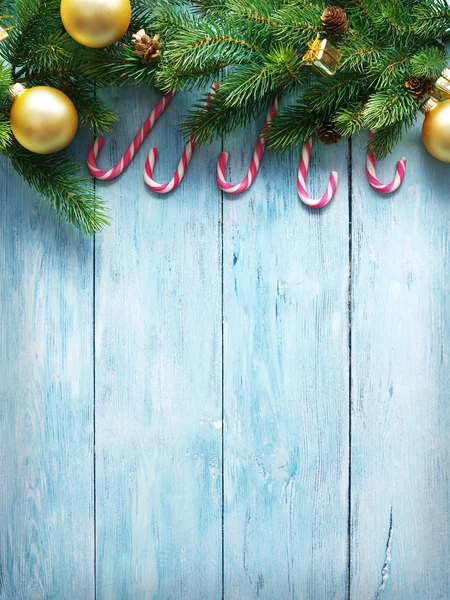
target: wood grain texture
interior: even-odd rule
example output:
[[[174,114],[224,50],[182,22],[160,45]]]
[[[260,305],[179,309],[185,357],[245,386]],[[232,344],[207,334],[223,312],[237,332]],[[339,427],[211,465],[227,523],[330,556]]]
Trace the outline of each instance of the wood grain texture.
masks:
[[[255,598],[293,600],[343,600],[347,598],[348,428],[348,209],[346,141],[331,149],[315,148],[308,181],[311,195],[322,195],[331,169],[337,170],[341,177],[337,196],[327,208],[317,211],[306,208],[298,198],[295,185],[299,153],[278,157],[266,153],[259,176],[250,191],[234,200],[224,196],[224,362],[225,434],[224,470],[225,478],[225,598],[240,600]],[[258,133],[257,128],[252,128],[225,146],[231,153],[231,179],[238,181],[247,168]]]
[[[97,599],[151,598],[208,600],[221,597],[221,509],[222,505],[221,342],[221,252],[220,195],[213,176],[218,147],[199,149],[180,188],[168,196],[152,194],[142,183],[145,154],[153,144],[160,150],[154,178],[169,181],[182,153],[183,142],[177,130],[180,117],[193,98],[179,96],[172,102],[128,171],[112,184],[98,184],[102,194],[111,202],[114,220],[112,228],[96,238],[96,387]],[[114,140],[100,158],[101,164],[110,165],[118,159],[156,102],[155,94],[128,93],[125,100],[121,91],[110,99],[122,118]]]
[[[448,192],[448,166],[434,160],[423,148],[418,126],[395,151],[394,156],[379,165],[380,178],[391,179],[396,159],[404,155],[408,160],[406,179],[399,192],[386,197],[372,192],[362,176],[364,167],[362,155],[365,140],[360,139],[354,144],[353,245],[352,391],[352,498],[351,597],[402,600],[417,598],[442,600],[450,598],[450,518],[449,514],[450,414],[449,396],[450,382],[449,241],[450,207]],[[391,561],[385,562],[390,572],[383,591],[380,587],[384,562],[392,507]]]
[[[6,161],[2,159],[0,181],[2,192],[0,208],[0,468],[0,597],[10,600],[39,599],[92,598],[94,590],[93,481],[93,410],[92,242],[56,216],[23,182]],[[78,142],[84,146],[87,139],[81,135]]]
[[[311,195],[321,194],[331,168],[340,173],[337,197],[322,211],[309,210],[299,202],[294,185],[299,153],[278,157],[267,154],[257,180],[249,192],[234,199],[220,193],[213,177],[220,144],[197,151],[181,188],[169,196],[153,195],[143,184],[144,153],[154,144],[161,150],[154,177],[169,180],[184,147],[176,126],[193,97],[175,98],[128,171],[117,181],[97,186],[111,204],[114,225],[92,241],[64,223],[30,192],[5,162],[1,162],[0,253],[0,598],[7,600],[183,599],[196,600],[290,600],[448,600],[450,596],[450,461],[449,356],[450,352],[448,168],[425,154],[416,128],[378,169],[381,179],[392,177],[396,157],[408,156],[407,177],[399,192],[387,197],[373,192],[365,179],[364,138],[353,141],[352,196],[348,203],[346,141],[332,148],[315,145],[309,179]],[[98,159],[101,166],[113,165],[156,102],[156,95],[120,90],[108,99],[120,111],[121,123]],[[230,180],[237,181],[246,171],[258,133],[257,124],[224,145],[231,152]],[[84,161],[88,138],[81,134],[75,147]]]

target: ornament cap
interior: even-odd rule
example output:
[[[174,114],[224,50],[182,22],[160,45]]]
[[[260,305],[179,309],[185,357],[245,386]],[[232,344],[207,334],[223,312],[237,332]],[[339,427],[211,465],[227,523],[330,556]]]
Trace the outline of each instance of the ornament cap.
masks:
[[[438,100],[432,96],[431,96],[421,105],[420,109],[422,113],[426,115],[427,114],[439,104]]]
[[[21,93],[26,89],[23,85],[19,83],[15,83],[9,90],[9,97],[12,103],[13,102],[14,102]]]

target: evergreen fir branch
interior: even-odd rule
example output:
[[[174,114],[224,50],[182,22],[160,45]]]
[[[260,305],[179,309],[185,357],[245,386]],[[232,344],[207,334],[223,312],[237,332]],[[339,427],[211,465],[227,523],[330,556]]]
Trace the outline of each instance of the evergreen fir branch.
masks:
[[[272,16],[276,10],[280,8],[283,4],[283,1],[279,0],[226,0],[225,6],[232,14],[241,15],[247,15],[249,18],[268,23],[272,22]]]
[[[358,99],[363,95],[366,88],[364,80],[360,79],[356,79],[345,73],[337,73],[331,82],[328,79],[318,78],[312,83],[305,93],[303,97],[304,102],[310,106],[312,111],[319,111],[331,115],[339,108]]]
[[[223,10],[227,8],[227,0],[193,0],[193,11],[203,14],[222,12]]]
[[[209,101],[209,105],[205,106],[206,101],[206,97],[189,110],[181,128],[182,133],[194,140],[196,144],[202,144],[209,143],[219,137],[226,137],[238,128],[246,126],[249,122],[268,110],[269,104],[273,99],[267,96],[254,103],[249,103],[235,107],[228,107],[224,105],[223,97],[219,88]]]
[[[225,76],[221,85],[221,92],[226,107],[235,107],[250,102],[256,102],[267,95],[273,96],[277,94],[289,92],[295,85],[300,83],[301,76],[304,66],[301,57],[292,47],[276,47],[266,56],[261,64],[256,63],[242,66],[229,75]]]
[[[67,221],[87,234],[94,234],[110,223],[105,202],[96,196],[91,179],[80,175],[78,167],[72,164],[61,154],[51,155],[37,155],[27,151],[17,143],[13,143],[6,152],[16,170],[29,184],[37,190],[57,213],[63,215]]]
[[[224,34],[214,35],[214,36],[200,32],[195,32],[186,46],[182,47],[169,43],[166,50],[165,59],[170,61],[173,67],[181,70],[185,69],[200,68],[217,62],[218,55],[221,61],[229,64],[238,64],[244,62],[249,62],[255,59],[260,50],[256,45],[240,36],[231,36]]]
[[[371,83],[374,89],[383,89],[388,86],[392,86],[393,83],[403,81],[408,78],[411,72],[410,62],[413,55],[412,53],[406,54],[400,50],[394,50],[381,56],[377,64],[368,69]]]
[[[258,48],[244,39],[238,38],[232,38],[226,35],[221,36],[209,37],[200,32],[196,32],[187,43],[183,42],[177,46],[177,39],[168,44],[156,79],[163,89],[181,89],[183,82],[201,85],[204,83],[203,73],[215,73],[226,66],[261,61],[262,55]]]
[[[112,131],[118,121],[118,116],[96,95],[94,86],[89,88],[83,80],[71,78],[71,81],[65,81],[61,88],[72,100],[77,110],[80,123],[88,128],[97,135],[102,135]]]
[[[423,2],[414,8],[414,15],[415,23],[412,29],[414,35],[423,39],[432,41],[437,39],[441,39],[446,33],[450,27],[450,6],[443,0],[428,0],[427,2]]]
[[[372,136],[367,145],[367,152],[373,152],[378,159],[384,159],[390,154],[395,146],[400,140],[403,134],[404,130],[409,128],[412,124],[411,122],[406,125],[400,121],[374,131]]]
[[[60,2],[57,0],[15,0],[14,15],[14,23],[15,29],[12,30],[7,40],[0,45],[4,55],[14,68],[22,62],[22,57],[27,55],[29,43],[44,32],[55,31],[61,29],[60,10]]]
[[[364,114],[365,102],[355,102],[349,104],[337,111],[333,117],[332,122],[336,124],[337,130],[341,136],[351,136],[364,128]]]
[[[0,152],[3,152],[7,148],[10,143],[12,138],[9,120],[6,115],[0,113]]]
[[[352,71],[360,73],[365,73],[372,67],[376,65],[380,59],[386,52],[386,50],[370,43],[370,40],[364,40],[367,45],[356,47],[354,45],[345,47],[343,50],[341,60],[341,66],[342,70]]]
[[[155,86],[155,78],[160,62],[159,58],[154,60],[148,65],[142,63],[142,59],[134,55],[131,43],[128,45],[121,43],[102,50],[83,49],[83,59],[77,70],[85,77],[97,83],[100,87],[105,86],[109,87],[126,84]]]
[[[48,32],[41,32],[29,41],[26,52],[21,55],[20,66],[25,68],[29,65],[33,69],[41,71],[53,70],[59,68],[66,68],[75,62],[74,59],[77,53],[77,46],[67,33],[60,31],[52,31]]]
[[[324,125],[328,120],[327,116],[324,112],[317,110],[311,110],[310,106],[299,100],[295,105],[284,108],[275,118],[272,122],[266,136],[266,140],[269,148],[276,152],[282,152],[296,147],[312,136],[320,126]]]
[[[300,4],[290,0],[274,13],[273,19],[276,24],[274,27],[274,33],[277,37],[278,41],[288,43],[295,46],[303,46],[317,35],[322,30],[321,15],[326,5]]]
[[[411,64],[411,75],[418,77],[429,77],[438,78],[440,74],[448,65],[448,56],[444,48],[438,47],[429,47],[419,51],[411,57],[410,66]]]
[[[364,109],[364,121],[367,128],[373,130],[378,129],[392,125],[397,122],[410,123],[414,121],[418,110],[418,103],[411,95],[407,93],[407,89],[403,85],[403,88],[392,88],[377,92],[370,97]]]
[[[12,84],[11,69],[7,64],[0,59],[0,98],[6,96]]]
[[[221,70],[227,66],[226,63],[218,62],[218,63],[209,65],[203,68],[179,71],[166,64],[161,70],[156,73],[155,84],[158,89],[166,93],[170,91],[178,91],[182,89],[189,91],[193,89],[208,87],[213,81],[219,77]]]
[[[132,17],[131,24],[129,29],[133,34],[141,29],[149,27],[154,19],[154,3],[147,0],[132,0]],[[171,0],[172,4],[174,4],[176,0]],[[161,2],[164,0],[160,0]]]

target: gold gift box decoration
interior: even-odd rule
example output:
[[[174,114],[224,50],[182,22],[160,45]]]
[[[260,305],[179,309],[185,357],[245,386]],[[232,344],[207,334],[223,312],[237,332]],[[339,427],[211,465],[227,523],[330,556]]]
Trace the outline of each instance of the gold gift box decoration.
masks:
[[[434,86],[437,93],[443,96],[448,99],[450,96],[450,69],[446,68],[441,74],[441,75],[437,80]]]
[[[325,77],[333,75],[336,71],[340,61],[340,54],[336,48],[326,39],[320,39],[319,34],[316,39],[308,42],[308,49],[302,59],[302,60],[315,68],[321,75]]]
[[[0,27],[0,42],[4,41],[8,36],[8,35],[7,31]]]

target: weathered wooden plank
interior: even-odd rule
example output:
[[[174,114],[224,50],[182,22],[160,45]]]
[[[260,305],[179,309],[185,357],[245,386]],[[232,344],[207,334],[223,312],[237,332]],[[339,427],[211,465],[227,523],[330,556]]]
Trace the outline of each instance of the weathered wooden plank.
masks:
[[[348,434],[348,362],[347,358],[348,268],[348,208],[346,142],[331,149],[318,145],[313,152],[310,189],[313,195],[323,194],[331,168],[340,172],[339,192],[332,204],[320,211],[309,210],[298,199],[295,184],[299,153],[277,157],[267,154],[257,180],[249,192],[235,200],[224,197],[224,355],[225,445],[224,462],[225,494],[224,538],[225,548],[225,598],[244,600],[249,598],[323,600],[347,598]],[[232,154],[232,180],[239,180],[247,168],[258,131],[254,127],[228,145]]]
[[[408,157],[407,175],[401,190],[387,197],[371,191],[364,174],[364,139],[354,143],[353,237],[352,400],[352,496],[351,597],[408,600],[412,598],[448,599],[450,595],[450,573],[448,567],[450,556],[449,474],[450,444],[450,385],[449,245],[450,205],[448,198],[448,166],[431,158],[422,147],[419,127],[407,136],[392,158],[379,165],[380,177],[390,180],[394,172],[395,160],[403,155]],[[392,512],[391,550],[392,560],[386,560],[391,508]],[[384,563],[388,569],[384,592],[380,587]]]
[[[97,599],[111,598],[190,598],[198,600],[221,597],[221,250],[220,195],[215,185],[213,165],[217,150],[200,149],[194,157],[183,185],[168,197],[152,194],[143,184],[144,155],[152,144],[161,150],[154,176],[162,181],[170,179],[182,153],[183,142],[177,130],[181,114],[193,99],[181,95],[172,102],[128,171],[112,184],[99,184],[99,189],[111,202],[114,218],[112,228],[96,239],[96,387]],[[106,166],[115,162],[156,102],[156,96],[146,91],[120,92],[111,99],[121,115],[119,130],[99,161]]]
[[[93,351],[92,302],[93,296],[92,241],[56,216],[25,184],[6,161],[2,160],[0,174],[2,197],[0,208],[0,307],[0,597],[7,599],[68,598],[94,598],[93,453]]]

